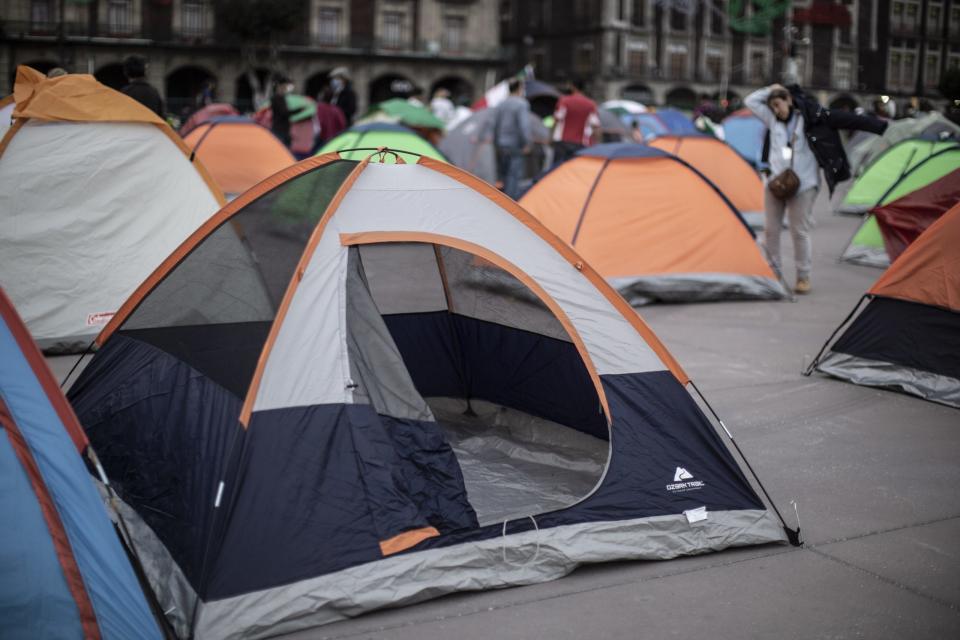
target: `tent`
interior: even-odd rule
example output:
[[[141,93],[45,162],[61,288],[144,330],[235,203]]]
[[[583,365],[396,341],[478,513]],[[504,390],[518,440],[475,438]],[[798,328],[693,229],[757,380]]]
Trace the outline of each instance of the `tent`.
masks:
[[[467,119],[448,132],[439,145],[439,150],[455,165],[464,169],[491,184],[497,181],[495,150],[492,143],[492,123],[493,109],[484,109],[475,112]],[[525,178],[529,179],[541,173],[542,161],[538,164],[536,159],[544,157],[543,147],[550,145],[550,131],[535,114],[529,113],[529,122],[537,153],[531,155],[527,167]]]
[[[320,150],[320,154],[351,149],[368,149],[364,151],[355,151],[343,154],[346,159],[361,159],[370,155],[370,150],[382,147],[412,152],[400,155],[408,162],[416,162],[418,155],[424,155],[440,161],[446,161],[444,155],[426,140],[412,130],[402,125],[385,122],[372,122],[355,125],[326,143]],[[386,161],[393,161],[394,156],[388,156]]]
[[[140,550],[150,580],[164,586],[160,601],[180,635],[200,638],[259,637],[288,633],[381,607],[420,601],[446,593],[532,583],[561,577],[580,563],[629,558],[663,558],[786,539],[786,532],[745,475],[719,424],[708,420],[690,394],[687,376],[640,318],[577,254],[496,189],[461,170],[428,158],[401,164],[349,161],[330,154],[305,160],[234,200],[169,257],[131,298],[97,340],[101,346],[70,391],[70,398],[120,498],[144,524]]]
[[[664,135],[647,142],[647,144],[678,156],[696,168],[721,190],[752,228],[763,228],[765,218],[763,196],[764,186],[755,170],[727,144],[711,136],[700,134],[693,135]]]
[[[730,146],[742,157],[756,169],[760,169],[763,164],[762,154],[766,129],[762,121],[758,118],[748,109],[741,109],[726,117],[722,122],[725,142]]]
[[[604,142],[617,142],[622,141],[630,135],[626,126],[614,112],[601,108],[597,111],[600,124],[600,133]]]
[[[241,115],[233,105],[226,103],[211,103],[195,111],[180,128],[179,132],[181,136],[186,137],[193,130],[200,125],[217,118]]]
[[[0,262],[3,266],[4,285],[40,346],[52,350],[73,350],[86,348],[110,316],[156,266],[223,203],[222,194],[198,162],[191,164],[189,148],[165,122],[139,103],[97,82],[91,75],[74,74],[50,79],[27,67],[19,67],[15,90],[17,119],[0,144]]]
[[[920,235],[866,293],[854,310],[829,339],[807,371],[807,375],[815,370],[862,385],[895,389],[954,407],[960,407],[960,252],[960,202]],[[839,338],[833,338],[843,329]]]
[[[644,140],[649,140],[661,135],[665,135],[669,133],[669,129],[665,123],[652,112],[644,112],[642,113],[622,115],[621,118],[629,127],[639,129]]]
[[[15,102],[14,97],[11,95],[0,99],[0,137],[2,137],[10,127],[12,123],[12,117],[15,106]]]
[[[863,143],[849,146],[848,155],[853,175],[858,175],[885,151],[902,141],[918,137],[930,140],[960,140],[960,127],[939,113],[931,112],[912,117],[889,121],[887,127],[882,136],[868,134],[860,139]],[[858,136],[854,136],[855,142]]]
[[[428,108],[416,105],[400,98],[394,98],[377,104],[371,108],[367,118],[383,118],[411,128],[444,130],[445,126],[444,122],[432,114]]]
[[[866,266],[885,268],[924,230],[960,199],[960,167],[925,186],[898,197],[889,196],[867,215],[841,256],[841,260]]]
[[[81,456],[89,443],[41,354],[4,291],[0,287],[0,488],[0,505],[4,523],[0,531],[0,617],[4,638],[93,638],[116,639],[162,637],[133,570]]]
[[[690,117],[677,109],[669,108],[658,108],[654,114],[665,124],[669,133],[682,135],[699,133]]]
[[[519,203],[580,253],[634,305],[655,301],[694,301],[724,299],[780,299],[786,292],[762,255],[747,224],[732,205],[709,179],[683,159],[652,147],[625,143],[597,145],[580,151],[574,158],[549,173],[523,196]]]
[[[646,112],[647,108],[639,102],[631,100],[621,99],[615,99],[603,102],[598,108],[610,111],[621,117],[628,114],[637,114]]]
[[[895,188],[902,194],[929,183],[960,165],[960,144],[955,141],[944,141],[913,138],[901,142],[890,148],[877,157],[854,182],[840,206],[838,212],[861,215],[888,198]]]
[[[286,146],[267,129],[248,118],[240,116],[228,116],[214,118],[193,128],[184,140],[194,156],[200,160],[226,195],[231,199],[271,175],[294,163],[295,159]]]

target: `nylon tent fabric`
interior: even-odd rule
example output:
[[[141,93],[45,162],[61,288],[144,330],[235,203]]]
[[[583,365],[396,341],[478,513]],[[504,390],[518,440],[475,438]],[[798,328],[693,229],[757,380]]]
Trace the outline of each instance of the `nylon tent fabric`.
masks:
[[[888,149],[875,159],[853,183],[840,205],[838,212],[852,214],[862,214],[881,202],[894,186],[898,184],[905,175],[924,165],[931,157],[943,154],[938,163],[953,157],[960,151],[960,144],[953,141],[940,141],[917,139],[907,139]],[[914,175],[918,178],[929,175],[925,169]],[[904,195],[904,191],[896,197]],[[925,184],[936,178],[931,178]]]
[[[723,120],[724,141],[756,169],[760,168],[763,163],[762,154],[763,145],[766,129],[761,120],[748,110],[744,114],[742,110],[732,114]]]
[[[955,204],[912,243],[865,294],[867,302],[836,340],[828,343],[810,368],[858,384],[894,389],[932,401],[960,408],[960,254],[955,250],[960,244],[960,204]]]
[[[631,304],[640,305],[652,301],[695,301],[725,299],[780,299],[785,292],[761,253],[747,225],[714,184],[694,168],[677,157],[655,148],[627,143],[599,145],[581,151],[574,159],[553,170],[524,195],[520,203],[563,240],[575,247]]]
[[[55,380],[4,291],[0,288],[0,484],[5,488],[0,497],[5,523],[0,536],[0,611],[5,637],[74,637],[116,639],[162,637],[97,490],[80,457],[88,442]]]
[[[668,108],[656,109],[655,114],[666,127],[669,133],[673,134],[684,135],[697,134],[699,133],[691,119],[682,112],[676,109]]]
[[[231,117],[217,117],[195,127],[184,139],[194,156],[202,162],[222,191],[231,199],[261,181],[295,162],[293,155],[269,130],[248,118],[235,116]]]
[[[737,209],[750,226],[756,229],[763,228],[765,219],[763,197],[763,184],[755,170],[730,147],[723,142],[710,136],[700,135],[677,136],[665,135],[647,142],[648,145],[678,156],[693,166],[717,186]]]
[[[303,161],[235,199],[171,256],[128,301],[99,337],[100,348],[69,394],[137,533],[134,537],[150,581],[168,586],[158,597],[181,636],[251,638],[294,632],[381,607],[420,601],[446,593],[531,583],[560,577],[582,563],[628,558],[661,559],[740,545],[785,541],[784,530],[744,474],[717,424],[708,421],[685,387],[688,377],[644,322],[580,256],[499,191],[458,168],[425,157],[410,165],[349,161],[332,154]],[[704,521],[683,514],[702,506],[708,510]]]
[[[492,141],[492,126],[491,119],[494,113],[493,109],[483,109],[477,111],[445,135],[438,148],[451,163],[494,185],[497,179],[495,150]],[[531,132],[535,144],[542,147],[550,144],[550,131],[536,115],[531,113],[529,117]],[[528,162],[526,177],[532,178],[539,172],[532,168]]]
[[[918,137],[930,140],[960,139],[960,127],[939,113],[926,113],[915,117],[889,121],[883,136],[869,134],[863,145],[858,145],[848,153],[853,175],[857,176],[884,152],[902,141]]]
[[[232,104],[224,103],[213,103],[205,106],[194,112],[180,128],[179,132],[181,136],[185,137],[195,128],[216,118],[241,115]]]
[[[601,104],[599,108],[611,111],[620,116],[628,114],[637,114],[646,112],[647,108],[642,104],[636,101],[620,99],[609,100]]]
[[[858,265],[885,269],[889,266],[891,261],[886,249],[882,233],[876,218],[873,214],[868,214],[859,226],[841,256],[842,261]]]
[[[445,127],[444,122],[432,114],[427,108],[412,104],[402,98],[394,98],[380,103],[370,108],[369,117],[375,117],[380,114],[400,124],[413,128],[435,129],[443,131]]]
[[[28,79],[15,87],[17,120],[0,145],[0,226],[0,260],[4,265],[4,286],[42,348],[53,351],[72,351],[85,349],[109,318],[146,276],[179,244],[224,202],[223,196],[199,162],[191,163],[187,147],[176,133],[141,104],[102,85],[89,75],[72,75],[51,79],[35,79],[21,66],[18,77]]]
[[[342,154],[343,159],[361,160],[372,153],[371,149],[386,147],[396,150],[412,152],[399,154],[406,163],[415,163],[421,154],[439,161],[446,161],[444,154],[412,130],[401,125],[379,122],[356,125],[327,142],[319,151],[317,155],[354,149],[369,149],[365,151],[354,151]],[[395,157],[391,155],[384,161],[395,162]]]
[[[665,135],[669,133],[669,129],[665,123],[657,117],[655,113],[649,112],[634,114],[628,114],[621,116],[622,120],[630,127],[639,129],[644,140],[650,140],[661,135]]]
[[[960,169],[957,169],[928,185],[873,209],[871,213],[875,216],[883,236],[884,245],[891,262],[897,259],[909,245],[933,223],[955,204],[960,201]]]

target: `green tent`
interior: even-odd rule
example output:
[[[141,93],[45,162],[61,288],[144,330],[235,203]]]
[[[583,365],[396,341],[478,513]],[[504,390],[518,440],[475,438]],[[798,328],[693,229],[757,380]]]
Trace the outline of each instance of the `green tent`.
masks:
[[[838,212],[860,215],[881,203],[889,191],[904,177],[919,167],[927,167],[914,175],[913,180],[922,183],[900,193],[901,195],[926,184],[941,176],[927,178],[928,171],[939,164],[927,164],[932,158],[939,157],[941,161],[956,162],[960,148],[960,143],[952,140],[940,141],[915,138],[898,143],[876,158],[853,184],[840,206]]]
[[[442,131],[445,129],[445,123],[437,117],[428,109],[399,98],[394,98],[374,105],[363,121],[373,121],[383,118],[412,128],[431,129],[438,129]]]
[[[418,154],[445,162],[446,158],[430,143],[410,129],[399,125],[382,122],[373,122],[354,126],[329,141],[318,152],[323,153],[348,149],[373,149],[384,147],[394,150],[413,152],[400,154],[406,163],[417,163]],[[345,160],[361,160],[370,155],[373,151],[355,151],[343,154]],[[388,163],[392,163],[396,160],[389,155],[383,159]]]
[[[919,162],[907,161],[912,166],[886,188],[880,199],[871,206],[883,206],[931,183],[960,168],[960,145],[953,143],[927,156]],[[879,226],[873,214],[868,214],[841,256],[841,260],[861,265],[885,268],[890,264]]]

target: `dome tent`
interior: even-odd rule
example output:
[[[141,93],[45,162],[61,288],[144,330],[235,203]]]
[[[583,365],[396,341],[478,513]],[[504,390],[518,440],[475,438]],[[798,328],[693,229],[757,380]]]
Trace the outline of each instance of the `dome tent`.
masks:
[[[261,181],[295,162],[295,158],[282,142],[267,129],[248,118],[240,116],[218,116],[197,125],[184,137],[184,141],[191,150],[192,155],[200,160],[230,200]]]
[[[960,243],[960,202],[923,232],[884,273],[862,298],[848,318],[838,327],[805,373],[809,374],[815,370],[862,385],[895,389],[950,406],[960,407],[960,254],[956,251]],[[834,340],[842,328],[844,333]]]
[[[763,196],[763,184],[755,170],[727,144],[711,136],[700,134],[689,135],[665,135],[650,141],[647,144],[677,156],[692,165],[721,190],[752,228],[763,228],[765,218]]]
[[[626,143],[599,145],[582,150],[574,158],[549,173],[523,196],[520,203],[544,224],[579,251],[635,306],[652,301],[700,301],[724,299],[780,299],[788,294],[764,258],[748,226],[718,188],[693,167],[678,157],[652,147]]]
[[[352,149],[368,149],[364,151],[354,151],[346,155],[346,159],[361,159],[370,154],[370,150],[382,147],[412,152],[412,154],[400,154],[408,162],[415,162],[418,155],[425,155],[436,160],[446,161],[445,157],[429,142],[412,130],[403,125],[384,122],[371,122],[355,125],[330,140],[320,149],[319,154]],[[395,158],[391,155],[384,160],[391,161]]]
[[[178,135],[151,111],[134,100],[97,82],[92,76],[75,74],[49,79],[22,65],[17,74],[15,121],[0,143],[0,261],[4,266],[4,286],[40,347],[50,350],[75,350],[85,348],[123,301],[161,261],[223,203],[223,195],[198,163],[190,163],[190,153]]]
[[[4,291],[0,287],[0,488],[0,506],[5,524],[0,530],[0,612],[4,637],[41,638],[101,638],[108,640],[162,637],[133,570],[81,456],[89,452],[87,438],[41,354]]]
[[[580,563],[618,558],[666,558],[736,545],[786,541],[781,523],[752,487],[717,424],[707,420],[685,386],[689,379],[641,319],[582,259],[500,192],[457,168],[423,157],[415,164],[348,161],[333,153],[303,161],[234,200],[180,247],[136,292],[99,337],[101,347],[69,393],[92,442],[110,442],[110,452],[98,451],[114,486],[156,542],[140,552],[156,554],[169,602],[163,602],[180,634],[202,637],[255,637],[290,632],[388,605],[410,603],[450,592],[530,583],[560,577]],[[153,399],[166,389],[163,407]]]

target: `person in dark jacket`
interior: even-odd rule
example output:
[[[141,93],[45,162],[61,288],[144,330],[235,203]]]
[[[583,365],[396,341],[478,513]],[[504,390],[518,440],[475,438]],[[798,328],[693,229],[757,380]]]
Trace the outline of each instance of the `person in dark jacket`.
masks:
[[[158,91],[146,81],[146,61],[142,56],[132,55],[123,60],[123,70],[128,82],[121,92],[139,102],[154,112],[161,118],[165,117],[164,103]]]
[[[764,196],[766,214],[765,227],[765,244],[772,266],[781,273],[780,240],[783,217],[786,212],[793,242],[797,275],[795,293],[805,294],[811,291],[812,245],[810,235],[813,219],[813,206],[819,186],[821,169],[831,195],[837,183],[850,178],[850,167],[839,134],[838,129],[863,130],[878,134],[884,133],[886,123],[874,118],[825,108],[795,85],[788,88],[775,84],[752,93],[743,102],[768,128],[768,138],[764,151],[769,155],[770,174],[774,177],[791,168],[799,179],[799,187],[795,194],[784,200],[779,199],[766,187]]]
[[[342,111],[348,127],[352,125],[357,106],[356,94],[352,87],[349,71],[344,67],[339,67],[330,72],[330,103],[338,107]]]

